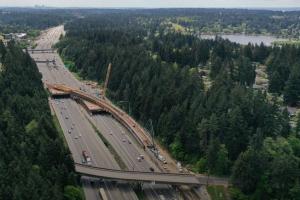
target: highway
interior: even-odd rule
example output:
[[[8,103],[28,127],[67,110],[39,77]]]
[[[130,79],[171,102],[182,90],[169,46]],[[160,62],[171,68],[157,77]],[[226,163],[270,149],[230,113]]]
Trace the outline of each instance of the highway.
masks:
[[[122,158],[128,169],[129,170],[133,170],[149,172],[151,167],[158,172],[162,171],[151,161],[151,159],[148,155],[136,142],[129,131],[125,128],[117,121],[113,119],[110,115],[94,115],[90,117],[90,118],[96,126],[99,131],[100,131],[107,141],[114,146],[116,151]],[[155,186],[151,184],[144,184],[143,186],[145,193],[151,193],[146,195],[151,197],[155,196],[157,197],[153,199],[161,198],[158,196],[162,195],[167,199],[176,199],[175,191],[168,185],[164,185],[156,184]],[[145,157],[139,162],[137,158],[141,155]],[[152,190],[156,190],[159,189],[159,191],[155,191],[151,192]]]
[[[80,164],[83,160],[82,151],[86,151],[91,158],[93,166],[101,168],[120,169],[119,165],[112,154],[97,134],[95,127],[101,134],[111,145],[125,164],[127,170],[150,172],[150,168],[157,172],[172,170],[168,168],[169,164],[165,165],[153,157],[152,153],[146,148],[147,153],[136,141],[131,132],[122,125],[109,114],[94,115],[92,116],[85,111],[82,106],[78,104],[72,99],[50,99],[49,100],[52,109],[55,113],[63,130],[65,138],[75,162]],[[34,52],[29,51],[32,58],[37,62],[38,68],[42,75],[42,79],[44,83],[57,84],[64,84],[73,88],[81,88],[89,94],[95,96],[98,91],[88,86],[76,79],[72,73],[67,70],[58,54],[48,50],[57,42],[60,35],[63,31],[63,26],[59,26],[50,29],[42,34],[38,40],[36,49],[49,49],[44,52],[40,51]],[[110,199],[114,200],[131,199],[138,199],[132,188],[132,185],[121,181],[112,181],[106,180],[100,181],[94,178],[82,176],[83,189],[87,200],[92,200],[101,199],[98,191],[99,187],[104,188],[106,195]],[[171,199],[179,199],[178,191],[169,185],[163,184],[158,184],[144,183],[142,187],[147,199]],[[229,181],[210,176],[209,183],[216,184],[227,185]],[[207,177],[200,175],[198,178],[201,184],[206,184]],[[138,159],[142,154],[145,159]],[[197,199],[197,197],[191,197],[190,199]]]
[[[82,162],[83,157],[81,152],[84,150],[89,154],[92,160],[92,165],[99,167],[106,167],[114,169],[119,169],[118,165],[113,157],[96,133],[81,111],[81,106],[71,99],[64,99],[56,100],[50,99],[50,103],[56,114],[62,128],[71,153],[75,162]],[[51,65],[53,64],[42,63],[38,63],[38,68],[42,74],[44,82],[55,83],[63,83],[75,87],[81,87],[85,88],[86,86],[77,81],[73,76],[63,65],[62,61],[56,53],[34,53],[30,55],[36,60],[50,60],[55,59],[57,68]],[[118,199],[130,199],[134,200],[138,199],[131,187],[127,184],[116,184],[109,181],[103,181],[105,190],[108,197],[113,200]],[[38,40],[36,49],[49,49],[57,40],[63,27],[57,27],[51,29]],[[97,183],[94,183],[93,178],[83,177],[84,192],[87,200],[93,200],[100,199],[98,192]],[[71,134],[67,132],[71,131]]]
[[[98,167],[103,167],[115,169],[120,169],[112,155],[100,139],[87,119],[88,116],[97,128],[111,144],[120,156],[129,170],[130,168],[141,171],[149,171],[150,166],[156,171],[160,171],[143,150],[139,147],[125,128],[109,115],[97,115],[90,117],[83,109],[83,108],[74,101],[69,99],[49,100],[58,118],[65,135],[65,137],[75,162],[82,162],[82,150],[86,150],[92,159],[92,165]],[[57,64],[49,63],[37,63],[38,67],[43,76],[43,81],[49,83],[62,83],[72,87],[83,88],[91,94],[95,94],[95,91],[79,81],[66,69],[57,53],[45,52],[47,53],[37,52],[30,52],[31,56],[36,60],[40,61],[51,60],[55,60]],[[176,191],[168,185],[152,184],[144,184],[143,188],[148,199],[176,199]],[[110,199],[138,199],[129,185],[114,185],[109,181],[104,181],[105,191]],[[37,42],[37,49],[49,49],[53,44],[57,42],[60,34],[63,30],[62,26],[50,29],[47,33],[43,34]],[[96,185],[91,185],[92,179],[85,177],[83,182],[86,199],[99,199]],[[139,162],[136,158],[141,154],[146,158]],[[67,132],[73,127],[71,134]],[[123,142],[123,137],[126,137],[126,142]]]

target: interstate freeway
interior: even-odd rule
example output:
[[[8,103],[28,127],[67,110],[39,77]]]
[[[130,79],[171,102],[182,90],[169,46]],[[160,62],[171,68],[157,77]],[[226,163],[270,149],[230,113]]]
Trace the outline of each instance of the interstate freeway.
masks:
[[[119,165],[106,147],[84,115],[81,111],[81,106],[72,100],[68,99],[63,99],[57,100],[53,99],[49,99],[49,102],[58,119],[64,134],[64,136],[75,162],[82,162],[82,151],[86,151],[92,159],[93,166],[101,167],[105,167],[113,169],[120,169]],[[42,75],[43,82],[56,83],[62,83],[74,87],[81,87],[85,88],[85,85],[76,80],[72,74],[65,68],[62,61],[57,53],[34,53],[30,56],[35,60],[56,60],[56,67],[48,63],[37,63],[38,68]],[[137,197],[130,185],[117,185],[109,181],[103,181],[101,185],[109,199],[132,200],[137,200]],[[57,42],[60,35],[63,31],[63,26],[52,28],[43,33],[40,38],[36,41],[37,45],[36,49],[49,49]],[[82,180],[85,196],[87,200],[97,200],[101,199],[98,192],[99,186],[91,183],[95,180],[88,177],[83,177]],[[68,134],[69,130],[72,130],[71,134]]]
[[[63,130],[64,136],[69,148],[76,163],[81,163],[83,158],[82,151],[86,151],[90,156],[92,160],[92,166],[100,168],[105,168],[115,170],[122,170],[114,155],[110,151],[98,135],[97,130],[109,142],[125,164],[125,168],[134,171],[149,172],[150,167],[157,172],[165,171],[169,163],[165,165],[154,160],[148,150],[144,151],[136,141],[136,138],[132,137],[131,131],[126,127],[110,115],[90,115],[84,110],[82,106],[70,99],[54,99],[50,98],[49,101],[52,110],[56,115]],[[56,62],[42,63],[37,63],[38,68],[42,75],[42,79],[44,83],[55,84],[62,84],[74,88],[81,88],[93,97],[97,97],[98,91],[77,80],[68,70],[57,53],[49,50],[57,42],[59,37],[64,31],[62,26],[58,26],[45,31],[37,41],[37,49],[41,50],[46,49],[47,51],[41,52],[28,51],[33,59],[37,61],[42,60],[53,60]],[[104,179],[100,182],[87,176],[83,176],[82,180],[84,192],[87,200],[92,200],[101,199],[98,191],[100,187],[104,189],[106,194],[109,199],[138,199],[133,189],[131,184],[125,184],[121,181],[117,182]],[[174,188],[166,184],[158,184],[144,183],[142,188],[147,199],[179,199],[179,194]],[[204,175],[197,178],[202,184],[206,184],[208,179]],[[226,183],[226,181],[215,179],[214,184],[221,184]],[[143,154],[145,158],[141,162],[136,158]],[[199,199],[193,196],[187,199]],[[139,127],[137,123],[136,126],[131,128]],[[142,136],[141,140],[145,140]]]
[[[137,145],[127,129],[110,116],[106,115],[101,115],[89,116],[82,106],[70,99],[49,99],[50,106],[56,115],[63,130],[64,136],[75,162],[82,163],[82,151],[86,151],[91,157],[93,166],[114,169],[120,169],[119,165],[114,157],[100,138],[90,122],[94,123],[94,125],[108,140],[113,146],[118,153],[123,158],[127,168],[132,168],[135,170],[140,170],[149,171],[149,167],[153,167],[157,171],[161,171],[151,160],[145,153],[145,159],[141,162],[137,161],[137,156],[144,151]],[[38,68],[42,76],[43,83],[62,84],[77,88],[82,88],[91,95],[95,95],[97,92],[83,83],[77,80],[68,70],[64,65],[61,59],[57,53],[47,52],[41,53],[28,51],[34,60],[55,60],[55,64],[51,63],[37,63]],[[121,184],[122,182],[117,183],[106,180],[92,184],[96,179],[83,176],[82,182],[85,195],[87,200],[92,200],[101,199],[98,192],[99,187],[103,187],[109,199],[115,200],[130,199],[138,199],[133,189],[131,184]],[[170,185],[152,184],[143,184],[143,190],[147,199],[178,199],[178,194]],[[50,49],[57,42],[59,37],[64,31],[62,26],[58,26],[45,31],[36,42],[37,44],[37,49]],[[122,142],[122,137],[126,137],[131,144]]]

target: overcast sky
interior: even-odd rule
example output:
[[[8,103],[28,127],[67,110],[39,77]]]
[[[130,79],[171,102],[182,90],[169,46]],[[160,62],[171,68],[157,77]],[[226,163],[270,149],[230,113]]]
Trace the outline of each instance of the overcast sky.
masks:
[[[25,7],[37,5],[42,5],[54,7],[110,7],[227,7],[265,7],[300,7],[300,0],[0,0],[0,6],[18,6]]]

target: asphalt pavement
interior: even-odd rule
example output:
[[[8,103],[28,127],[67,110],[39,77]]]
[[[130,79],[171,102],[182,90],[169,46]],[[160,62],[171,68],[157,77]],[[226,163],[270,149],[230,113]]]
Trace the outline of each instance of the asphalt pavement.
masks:
[[[89,154],[92,160],[92,164],[95,166],[118,169],[118,165],[106,147],[96,134],[91,125],[82,114],[79,105],[70,99],[62,99],[58,100],[50,100],[52,106],[58,118],[74,160],[81,163],[83,158],[82,153],[83,149]],[[63,65],[62,61],[56,53],[34,53],[30,55],[36,60],[50,60],[55,59],[57,65],[43,63],[39,63],[38,67],[43,76],[43,81],[50,83],[61,83],[75,87],[81,87],[85,88],[86,86],[81,83],[73,77],[73,76]],[[118,199],[130,199],[135,200],[138,198],[129,184],[120,186],[114,182],[108,181],[103,181],[105,191],[109,199],[115,200]],[[36,49],[43,49],[50,48],[57,40],[63,27],[57,27],[51,29],[37,41],[37,45]],[[97,186],[98,182],[91,178],[83,177],[83,188],[87,200],[93,200],[100,199]]]

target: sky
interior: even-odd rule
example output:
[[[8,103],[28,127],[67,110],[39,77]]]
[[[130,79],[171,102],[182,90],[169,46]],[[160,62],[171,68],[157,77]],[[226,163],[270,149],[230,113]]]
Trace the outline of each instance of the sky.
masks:
[[[0,7],[29,7],[37,5],[43,5],[53,7],[95,7],[99,8],[116,7],[145,7],[149,8],[168,7],[204,7],[241,8],[253,8],[274,7],[279,8],[296,7],[300,7],[300,0],[0,0]]]

